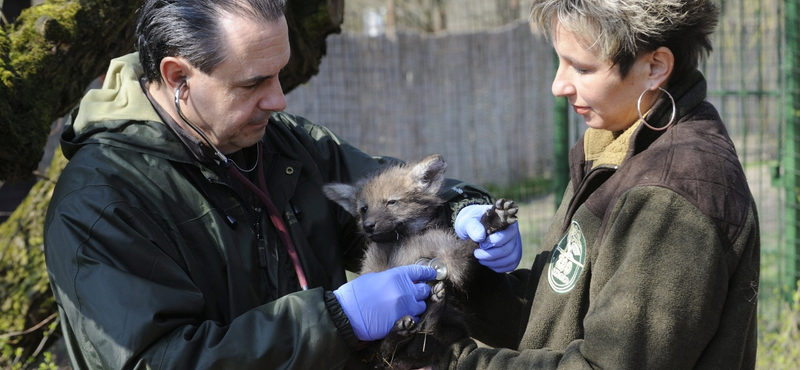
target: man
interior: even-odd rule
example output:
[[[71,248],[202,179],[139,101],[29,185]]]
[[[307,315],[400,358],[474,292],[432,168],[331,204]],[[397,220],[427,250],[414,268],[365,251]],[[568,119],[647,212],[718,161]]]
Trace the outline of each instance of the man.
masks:
[[[137,27],[138,53],[112,60],[103,88],[87,93],[62,135],[62,151],[70,160],[53,195],[45,225],[45,247],[49,274],[73,367],[80,369],[119,368],[262,368],[334,369],[344,367],[361,342],[383,338],[398,318],[422,313],[429,290],[425,281],[435,278],[435,270],[419,266],[405,266],[347,281],[344,270],[357,270],[364,243],[351,216],[325,199],[320,187],[327,182],[351,182],[380,166],[378,162],[339,139],[325,128],[282,112],[286,104],[277,75],[290,57],[287,27],[280,0],[151,0],[143,5]],[[519,261],[520,245],[517,227],[487,238],[477,220],[490,197],[477,188],[462,183],[447,187],[448,207],[441,213],[450,221],[458,214],[459,233],[483,242],[477,255],[487,267],[499,272],[513,271]]]

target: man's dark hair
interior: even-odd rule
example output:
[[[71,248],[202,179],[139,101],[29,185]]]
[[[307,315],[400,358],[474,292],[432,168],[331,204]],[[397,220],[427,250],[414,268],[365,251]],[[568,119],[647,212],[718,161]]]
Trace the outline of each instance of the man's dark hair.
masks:
[[[284,15],[285,0],[146,0],[139,11],[136,29],[136,46],[139,53],[139,58],[148,82],[162,82],[160,67],[162,59],[169,56],[179,56],[184,58],[193,66],[205,73],[209,73],[225,60],[225,35],[220,26],[220,17],[225,14],[239,15],[269,22],[275,21]]]

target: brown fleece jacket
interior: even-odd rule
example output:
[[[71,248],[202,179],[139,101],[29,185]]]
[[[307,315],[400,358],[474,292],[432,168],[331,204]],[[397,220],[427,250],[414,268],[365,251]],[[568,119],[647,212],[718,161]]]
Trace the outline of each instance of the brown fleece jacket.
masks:
[[[664,132],[655,132],[642,125],[632,129],[632,136],[620,135],[612,141],[628,140],[622,161],[617,165],[609,153],[594,153],[588,161],[585,148],[592,148],[590,133],[573,147],[570,158],[572,180],[532,267],[509,274],[494,274],[484,269],[468,295],[475,317],[472,327],[472,336],[496,348],[479,348],[469,339],[456,344],[438,367],[442,369],[754,369],[756,346],[756,308],[759,274],[760,245],[757,212],[735,149],[714,107],[704,101],[706,84],[699,71],[669,89],[677,104],[676,123]],[[668,122],[672,107],[668,98],[659,99],[647,121],[660,127]]]

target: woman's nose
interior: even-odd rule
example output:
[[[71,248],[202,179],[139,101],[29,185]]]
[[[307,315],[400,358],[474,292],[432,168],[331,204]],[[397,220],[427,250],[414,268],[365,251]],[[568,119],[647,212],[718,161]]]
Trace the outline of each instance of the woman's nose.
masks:
[[[558,97],[562,97],[571,95],[575,94],[575,90],[574,86],[569,79],[565,76],[566,72],[562,66],[559,66],[551,86],[551,91],[554,96]]]

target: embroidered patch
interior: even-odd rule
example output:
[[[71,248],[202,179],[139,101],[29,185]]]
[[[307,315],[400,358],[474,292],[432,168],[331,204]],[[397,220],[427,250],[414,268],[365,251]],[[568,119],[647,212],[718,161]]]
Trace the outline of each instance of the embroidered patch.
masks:
[[[548,281],[553,291],[560,294],[567,293],[573,289],[584,268],[586,256],[586,242],[580,227],[577,222],[573,220],[566,234],[559,242],[553,250],[548,270]]]

